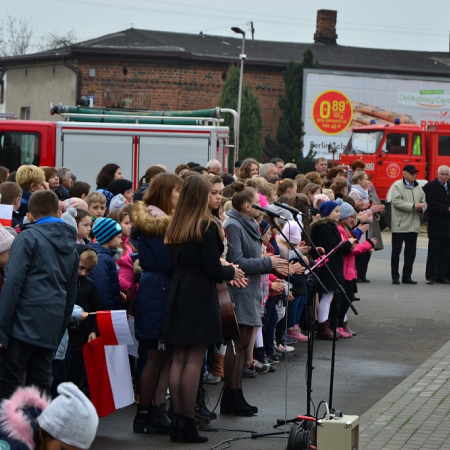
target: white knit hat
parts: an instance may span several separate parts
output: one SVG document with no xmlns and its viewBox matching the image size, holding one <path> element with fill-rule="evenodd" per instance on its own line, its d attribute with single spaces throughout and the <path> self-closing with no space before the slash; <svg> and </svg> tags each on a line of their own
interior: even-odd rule
<svg viewBox="0 0 450 450">
<path fill-rule="evenodd" d="M 127 203 L 126 199 L 125 198 L 122 194 L 118 194 L 112 198 L 110 204 L 109 211 L 111 212 L 116 211 L 120 211 Z"/>
<path fill-rule="evenodd" d="M 14 240 L 14 236 L 0 224 L 0 254 L 7 252 L 11 247 Z"/>
<path fill-rule="evenodd" d="M 65 212 L 61 215 L 61 219 L 67 224 L 73 227 L 77 233 L 77 224 L 75 218 L 77 216 L 77 212 L 75 208 L 71 207 L 69 207 L 66 212 Z"/>
<path fill-rule="evenodd" d="M 79 388 L 72 383 L 66 382 L 59 385 L 57 390 L 60 395 L 54 399 L 46 409 L 39 415 L 38 420 L 39 426 L 47 432 L 53 437 L 69 445 L 83 449 L 89 449 L 95 437 L 99 421 L 97 413 L 94 407 L 88 398 L 83 394 Z"/>
<path fill-rule="evenodd" d="M 301 230 L 299 225 L 294 221 L 288 221 L 284 226 L 282 232 L 283 230 L 283 233 L 287 238 L 290 242 L 290 243 L 294 245 L 298 245 L 301 241 Z M 284 242 L 286 242 L 286 240 L 283 235 L 280 235 L 280 239 Z"/>
</svg>

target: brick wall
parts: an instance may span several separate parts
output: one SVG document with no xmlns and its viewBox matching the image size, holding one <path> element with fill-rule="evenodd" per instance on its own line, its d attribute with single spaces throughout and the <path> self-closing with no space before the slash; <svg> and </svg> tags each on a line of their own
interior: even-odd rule
<svg viewBox="0 0 450 450">
<path fill-rule="evenodd" d="M 87 60 L 79 60 L 76 64 L 81 73 L 81 96 L 94 95 L 96 99 L 96 106 L 138 108 L 157 110 L 181 110 L 204 109 L 220 106 L 220 99 L 225 80 L 225 76 L 228 66 L 172 63 L 163 64 L 157 63 L 104 62 L 100 63 Z M 284 93 L 284 86 L 281 71 L 265 71 L 244 66 L 244 80 L 256 94 L 259 99 L 263 121 L 263 138 L 268 134 L 275 137 L 280 115 L 278 104 L 279 95 Z M 91 69 L 95 69 L 95 76 L 90 75 Z"/>
</svg>

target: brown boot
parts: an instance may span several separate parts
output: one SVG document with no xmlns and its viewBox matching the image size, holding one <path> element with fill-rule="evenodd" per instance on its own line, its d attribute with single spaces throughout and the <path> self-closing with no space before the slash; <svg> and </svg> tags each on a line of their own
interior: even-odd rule
<svg viewBox="0 0 450 450">
<path fill-rule="evenodd" d="M 318 324 L 318 330 L 316 335 L 316 339 L 327 340 L 333 340 L 333 331 L 329 328 L 328 323 L 328 321 L 321 323 Z M 340 336 L 339 332 L 337 333 L 337 340 Z"/>
<path fill-rule="evenodd" d="M 213 358 L 213 364 L 211 370 L 211 374 L 215 376 L 220 376 L 223 380 L 224 378 L 224 355 L 223 355 L 219 353 L 214 353 Z"/>
</svg>

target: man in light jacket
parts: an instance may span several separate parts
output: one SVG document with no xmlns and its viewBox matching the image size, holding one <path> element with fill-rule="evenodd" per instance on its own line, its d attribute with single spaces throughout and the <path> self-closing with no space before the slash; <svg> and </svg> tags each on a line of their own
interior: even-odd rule
<svg viewBox="0 0 450 450">
<path fill-rule="evenodd" d="M 421 218 L 421 214 L 425 211 L 427 206 L 423 189 L 416 180 L 417 169 L 412 165 L 407 165 L 404 167 L 403 178 L 394 183 L 393 188 L 391 204 L 392 216 L 391 224 L 392 238 L 391 269 L 392 280 L 393 284 L 400 284 L 399 263 L 403 242 L 405 246 L 404 255 L 404 263 L 402 275 L 402 283 L 407 284 L 417 284 L 411 277 L 416 253 L 417 241 L 417 237 L 420 232 Z"/>
</svg>

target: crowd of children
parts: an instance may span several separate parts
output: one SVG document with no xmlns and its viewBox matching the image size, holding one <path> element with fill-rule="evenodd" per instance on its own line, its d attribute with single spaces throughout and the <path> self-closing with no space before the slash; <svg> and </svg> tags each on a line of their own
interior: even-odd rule
<svg viewBox="0 0 450 450">
<path fill-rule="evenodd" d="M 162 166 L 152 166 L 147 170 L 134 199 L 131 181 L 124 179 L 120 167 L 109 163 L 98 172 L 96 192 L 65 168 L 40 168 L 30 165 L 22 166 L 0 185 L 0 204 L 13 206 L 12 228 L 0 228 L 0 345 L 0 399 L 7 399 L 24 381 L 58 396 L 58 385 L 68 380 L 88 392 L 83 364 L 83 346 L 100 335 L 94 313 L 99 310 L 125 309 L 136 318 L 136 334 L 140 342 L 140 356 L 135 375 L 137 397 L 140 401 L 133 427 L 136 432 L 171 433 L 169 417 L 180 419 L 181 409 L 166 411 L 165 398 L 172 362 L 172 351 L 166 344 L 167 339 L 176 346 L 178 332 L 171 328 L 167 316 L 174 318 L 174 311 L 165 313 L 175 271 L 165 238 L 173 213 L 181 207 L 178 202 L 183 184 L 190 177 L 206 176 L 210 184 L 209 214 L 219 228 L 222 266 L 234 266 L 235 278 L 230 282 L 241 339 L 236 345 L 236 355 L 222 344 L 213 329 L 207 337 L 203 329 L 199 343 L 211 345 L 205 355 L 195 354 L 203 360 L 199 386 L 188 376 L 196 395 L 195 419 L 210 420 L 217 416 L 207 408 L 204 384 L 226 381 L 220 409 L 223 414 L 254 415 L 258 409 L 247 402 L 242 394 L 242 378 L 274 371 L 283 354 L 294 351 L 293 344 L 307 340 L 316 332 L 317 339 L 350 338 L 357 334 L 347 327 L 348 304 L 356 299 L 357 285 L 356 256 L 372 251 L 378 242 L 375 237 L 364 239 L 369 227 L 367 214 L 358 216 L 345 179 L 338 175 L 328 189 L 321 189 L 319 173 L 302 176 L 294 167 L 288 172 L 293 178 L 266 179 L 258 176 L 258 162 L 246 159 L 234 179 L 215 173 L 199 175 L 194 163 L 180 165 L 179 175 L 171 174 Z M 177 441 L 203 442 L 203 438 L 188 431 L 178 432 L 170 436 Z M 313 265 L 321 283 L 307 281 L 316 279 L 305 269 Z M 193 205 L 184 215 L 189 216 L 199 203 L 189 198 Z M 191 419 L 190 412 L 182 420 L 185 428 Z M 252 207 L 253 203 L 262 206 L 266 214 Z M 231 269 L 223 271 L 230 280 L 233 276 Z M 184 401 L 183 394 L 177 393 L 178 402 Z M 276 220 L 273 213 L 284 217 Z"/>
</svg>

